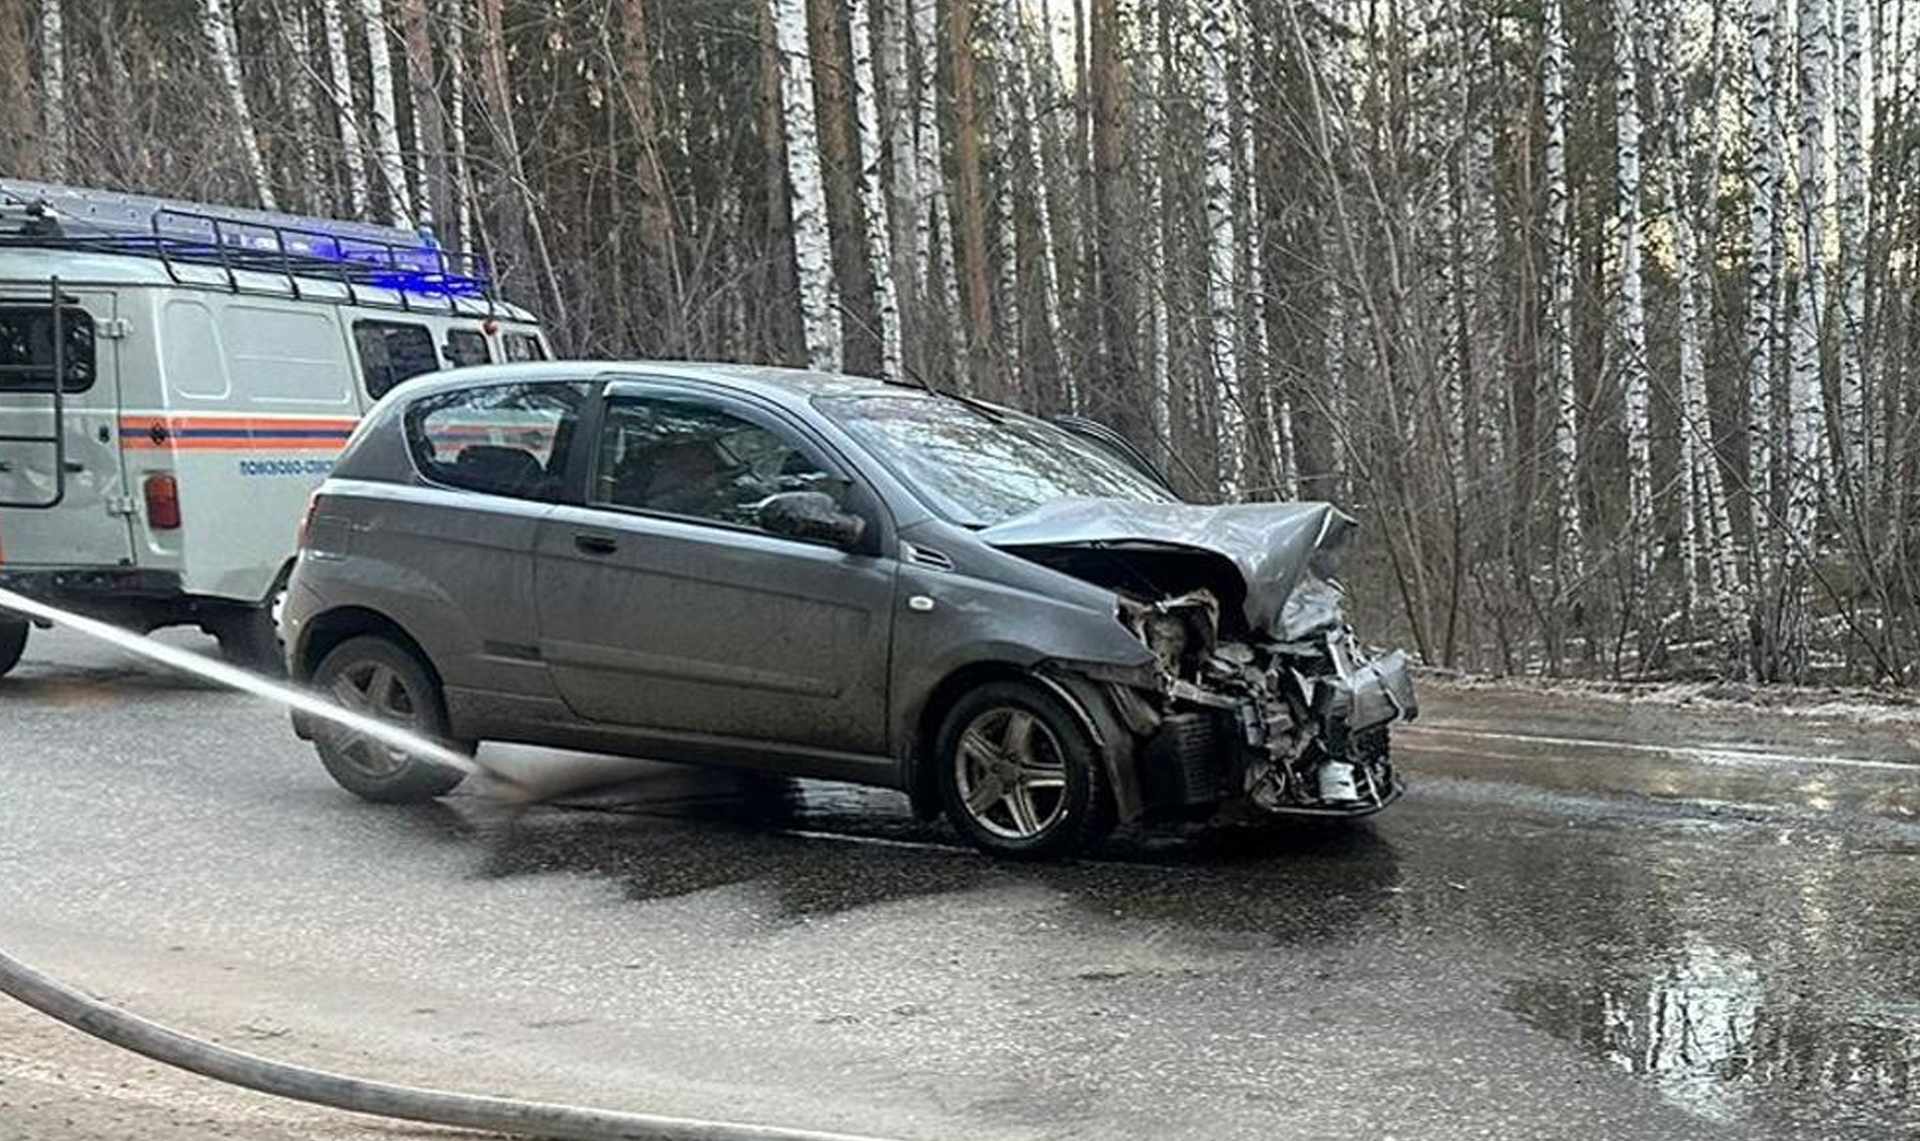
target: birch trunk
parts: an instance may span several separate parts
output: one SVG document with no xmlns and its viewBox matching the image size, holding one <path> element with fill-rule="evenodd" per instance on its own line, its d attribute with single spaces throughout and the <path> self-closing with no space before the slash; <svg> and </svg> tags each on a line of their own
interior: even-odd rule
<svg viewBox="0 0 1920 1141">
<path fill-rule="evenodd" d="M 1866 413 L 1867 397 L 1863 365 L 1867 244 L 1866 218 L 1868 193 L 1864 167 L 1862 120 L 1862 0 L 1841 0 L 1840 60 L 1836 98 L 1836 142 L 1839 171 L 1838 203 L 1839 219 L 1839 401 L 1841 417 L 1842 471 L 1850 497 L 1870 485 L 1870 462 Z"/>
<path fill-rule="evenodd" d="M 1216 444 L 1218 490 L 1228 502 L 1241 498 L 1245 489 L 1245 417 L 1241 399 L 1240 351 L 1236 288 L 1236 264 L 1238 253 L 1233 192 L 1235 147 L 1232 129 L 1232 95 L 1230 87 L 1231 11 L 1218 5 L 1201 16 L 1200 31 L 1203 60 L 1202 103 L 1205 124 L 1204 163 L 1204 201 L 1209 244 L 1207 284 L 1207 339 L 1215 399 L 1214 437 Z"/>
<path fill-rule="evenodd" d="M 202 29 L 212 48 L 246 167 L 259 205 L 268 210 L 278 209 L 271 182 L 255 130 L 238 60 L 238 46 L 232 15 L 225 0 L 204 0 L 202 11 Z"/>
<path fill-rule="evenodd" d="M 961 329 L 956 265 L 951 224 L 951 200 L 945 171 L 938 88 L 938 0 L 912 0 L 914 35 L 922 56 L 916 104 L 917 173 L 927 192 L 916 209 L 916 253 L 922 274 L 932 270 L 932 293 L 939 311 L 938 334 L 934 341 L 944 376 L 953 376 L 948 363 L 955 359 L 957 346 L 965 344 Z M 959 369 L 959 381 L 964 386 L 970 381 L 965 369 Z"/>
<path fill-rule="evenodd" d="M 1746 105 L 1749 248 L 1746 338 L 1749 570 L 1753 596 L 1765 599 L 1768 576 L 1766 536 L 1775 532 L 1771 519 L 1774 312 L 1778 303 L 1775 203 L 1784 167 L 1783 142 L 1774 104 L 1778 0 L 1751 0 L 1748 25 L 1749 65 Z"/>
<path fill-rule="evenodd" d="M 1022 137 L 1011 89 L 1015 82 L 1016 66 L 1012 58 L 1016 47 L 1013 10 L 1008 0 L 996 0 L 988 10 L 992 34 L 991 151 L 996 177 L 982 180 L 991 195 L 994 230 L 993 244 L 999 255 L 993 264 L 995 280 L 996 345 L 1002 347 L 997 371 L 1028 400 L 1035 398 L 1035 380 L 1026 351 L 1019 283 L 1019 238 L 1014 206 L 1022 167 L 1016 157 L 1016 139 Z"/>
<path fill-rule="evenodd" d="M 1166 212 L 1164 203 L 1165 181 L 1162 163 L 1148 162 L 1144 190 L 1146 223 L 1143 275 L 1149 310 L 1148 351 L 1149 421 L 1155 446 L 1162 451 L 1163 460 L 1172 451 L 1173 414 L 1170 366 L 1170 318 L 1165 277 Z M 1149 10 L 1144 13 L 1142 64 L 1146 91 L 1142 114 L 1142 140 L 1149 153 L 1159 153 L 1164 142 L 1165 126 L 1166 72 L 1165 13 Z"/>
<path fill-rule="evenodd" d="M 920 270 L 926 263 L 924 252 L 917 247 L 916 215 L 922 211 L 912 64 L 911 0 L 886 0 L 876 59 L 880 74 L 877 85 L 885 97 L 885 125 L 890 163 L 888 216 L 892 279 L 903 313 L 902 325 L 918 341 L 925 337 L 926 308 Z"/>
<path fill-rule="evenodd" d="M 364 218 L 368 210 L 368 183 L 362 139 L 358 124 L 346 29 L 340 8 L 341 0 L 322 0 L 323 27 L 328 46 L 329 64 L 329 92 L 335 111 L 347 176 L 348 204 L 353 217 Z"/>
<path fill-rule="evenodd" d="M 1621 380 L 1628 451 L 1629 533 L 1639 583 L 1646 584 L 1653 568 L 1651 441 L 1643 276 L 1640 242 L 1641 151 L 1638 79 L 1639 0 L 1614 0 L 1614 55 L 1616 118 L 1616 217 L 1619 233 L 1619 293 L 1616 331 L 1621 354 Z"/>
<path fill-rule="evenodd" d="M 1241 385 L 1255 389 L 1266 431 L 1270 484 L 1266 492 L 1288 499 L 1296 498 L 1295 459 L 1291 404 L 1286 395 L 1275 387 L 1271 353 L 1265 261 L 1265 219 L 1255 144 L 1259 116 L 1252 81 L 1256 66 L 1255 28 L 1248 0 L 1240 0 L 1236 13 L 1240 26 L 1241 38 L 1236 97 L 1239 119 L 1236 135 L 1238 171 L 1245 204 L 1245 233 L 1246 364 Z"/>
<path fill-rule="evenodd" d="M 879 326 L 882 376 L 896 378 L 901 375 L 902 346 L 899 299 L 894 276 L 891 243 L 892 221 L 881 174 L 882 155 L 877 90 L 885 75 L 874 65 L 870 10 L 875 0 L 851 0 L 850 34 L 852 79 L 858 134 L 859 164 L 858 194 L 861 204 L 866 254 L 874 284 L 874 307 Z"/>
<path fill-rule="evenodd" d="M 310 63 L 311 51 L 307 12 L 304 6 L 283 1 L 279 10 L 279 26 L 284 46 L 291 58 L 286 74 L 287 92 L 293 123 L 301 202 L 311 211 L 320 212 L 326 207 L 320 196 L 324 185 L 317 139 L 319 130 L 311 88 L 314 71 Z"/>
<path fill-rule="evenodd" d="M 1819 520 L 1818 504 L 1825 467 L 1820 325 L 1824 294 L 1825 136 L 1830 77 L 1828 71 L 1830 52 L 1829 0 L 1800 0 L 1798 33 L 1799 123 L 1798 176 L 1801 272 L 1791 336 L 1787 452 L 1786 552 L 1782 595 L 1781 666 L 1786 677 L 1800 681 L 1806 666 L 1810 595 L 1808 577 Z"/>
<path fill-rule="evenodd" d="M 1563 0 L 1546 0 L 1543 9 L 1542 101 L 1546 135 L 1543 147 L 1552 284 L 1546 326 L 1552 383 L 1554 471 L 1558 502 L 1558 550 L 1563 589 L 1583 574 L 1582 525 L 1577 479 L 1579 463 L 1577 398 L 1574 385 L 1572 331 L 1573 253 L 1566 155 L 1566 42 Z"/>
<path fill-rule="evenodd" d="M 390 45 L 385 21 L 383 0 L 360 0 L 359 10 L 368 51 L 372 118 L 376 159 L 387 195 L 387 218 L 392 225 L 407 228 L 413 225 L 414 212 L 400 141 Z"/>
<path fill-rule="evenodd" d="M 414 174 L 417 184 L 418 222 L 425 227 L 446 220 L 450 212 L 447 194 L 447 125 L 439 94 L 433 46 L 434 33 L 425 0 L 399 0 L 399 16 L 407 69 L 409 105 L 414 132 L 415 153 Z"/>
<path fill-rule="evenodd" d="M 842 360 L 840 321 L 834 302 L 837 292 L 829 233 L 828 212 L 820 158 L 805 0 L 768 0 L 781 61 L 782 83 L 782 118 L 785 138 L 795 260 L 798 278 L 804 342 L 810 368 L 837 372 Z"/>
<path fill-rule="evenodd" d="M 1047 343 L 1046 350 L 1063 382 L 1063 396 L 1068 409 L 1079 409 L 1078 378 L 1065 362 L 1056 238 L 1044 160 L 1044 143 L 1034 91 L 1039 73 L 1029 58 L 1031 34 L 1026 19 L 1025 0 L 1007 0 L 1009 28 L 1008 50 L 1013 69 L 1012 82 L 1020 97 L 1019 113 L 1023 124 L 1027 175 L 1035 217 L 1036 245 L 1034 264 L 1038 276 L 1043 328 Z"/>
<path fill-rule="evenodd" d="M 454 248 L 465 251 L 477 249 L 472 208 L 472 188 L 467 139 L 467 107 L 468 69 L 465 20 L 457 11 L 446 23 L 448 38 L 448 124 L 450 139 L 450 184 L 448 190 L 453 212 L 454 228 L 451 236 Z"/>
<path fill-rule="evenodd" d="M 63 0 L 40 0 L 40 35 L 43 94 L 42 101 L 45 135 L 40 165 L 45 176 L 54 181 L 64 181 L 70 176 L 71 146 L 66 78 Z"/>
</svg>

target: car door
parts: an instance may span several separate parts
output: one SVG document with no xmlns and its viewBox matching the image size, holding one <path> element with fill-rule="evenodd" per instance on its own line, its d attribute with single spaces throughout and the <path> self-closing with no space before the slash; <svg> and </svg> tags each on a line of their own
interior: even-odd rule
<svg viewBox="0 0 1920 1141">
<path fill-rule="evenodd" d="M 541 652 L 567 705 L 580 717 L 672 737 L 761 741 L 771 747 L 878 756 L 885 755 L 887 686 L 896 562 L 891 558 L 771 534 L 756 525 L 754 505 L 782 490 L 825 490 L 877 528 L 885 526 L 877 498 L 817 438 L 788 416 L 738 395 L 668 382 L 615 382 L 604 395 L 584 506 L 560 506 L 540 527 L 535 553 Z"/>
<path fill-rule="evenodd" d="M 398 493 L 376 487 L 356 504 L 349 565 L 355 597 L 395 619 L 427 647 L 454 700 L 469 692 L 543 695 L 549 687 L 538 649 L 533 550 L 539 524 L 567 492 L 582 410 L 590 405 L 592 386 L 575 380 L 483 384 L 430 395 L 411 403 L 402 417 L 406 444 L 424 484 Z"/>
</svg>

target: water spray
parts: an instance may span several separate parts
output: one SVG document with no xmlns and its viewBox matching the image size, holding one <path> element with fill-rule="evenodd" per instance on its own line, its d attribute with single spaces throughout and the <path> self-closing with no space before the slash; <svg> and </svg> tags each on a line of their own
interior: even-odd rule
<svg viewBox="0 0 1920 1141">
<path fill-rule="evenodd" d="M 104 1003 L 0 951 L 0 993 L 86 1034 L 149 1059 L 211 1079 L 282 1098 L 393 1119 L 563 1141 L 882 1141 L 853 1135 L 615 1111 L 445 1091 L 368 1080 L 270 1060 L 178 1032 Z M 270 700 L 467 774 L 518 787 L 516 783 L 436 741 L 356 711 L 345 709 L 310 691 L 271 681 L 248 671 L 1 588 L 0 610 L 65 627 L 166 665 Z"/>
</svg>

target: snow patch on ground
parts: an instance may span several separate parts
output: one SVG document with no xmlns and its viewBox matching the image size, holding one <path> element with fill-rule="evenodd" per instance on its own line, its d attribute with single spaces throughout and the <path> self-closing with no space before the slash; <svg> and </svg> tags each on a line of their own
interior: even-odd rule
<svg viewBox="0 0 1920 1141">
<path fill-rule="evenodd" d="M 1549 696 L 1644 706 L 1650 704 L 1705 711 L 1757 711 L 1813 719 L 1844 720 L 1864 724 L 1920 728 L 1920 693 L 1852 687 L 1772 685 L 1727 681 L 1641 682 L 1472 676 L 1432 668 L 1416 667 L 1416 681 L 1423 690 L 1469 694 L 1509 694 L 1519 696 Z"/>
</svg>

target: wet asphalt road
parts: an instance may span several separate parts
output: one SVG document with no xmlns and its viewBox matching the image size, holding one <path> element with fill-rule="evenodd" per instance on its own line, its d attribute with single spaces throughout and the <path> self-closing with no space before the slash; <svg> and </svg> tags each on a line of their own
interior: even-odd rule
<svg viewBox="0 0 1920 1141">
<path fill-rule="evenodd" d="M 0 691 L 0 946 L 142 1012 L 282 1059 L 459 1088 L 915 1138 L 1889 1138 L 1920 1129 L 1919 827 L 1909 824 L 1920 773 L 1906 728 L 1483 695 L 1429 697 L 1430 727 L 1399 740 L 1412 794 L 1370 825 L 1122 835 L 1090 859 L 1051 867 L 994 864 L 910 819 L 900 797 L 823 785 L 770 786 L 674 767 L 625 766 L 626 784 L 524 812 L 471 793 L 423 809 L 381 810 L 341 795 L 270 705 L 199 686 L 55 633 Z M 230 1135 L 193 1122 L 242 1121 L 234 1137 L 394 1137 L 392 1130 L 225 1095 L 154 1070 L 116 1078 L 112 1056 L 7 1010 L 0 1018 L 0 1137 L 161 1136 L 140 1108 L 170 1104 L 182 1136 Z M 495 763 L 587 772 L 589 761 L 502 750 Z"/>
</svg>

